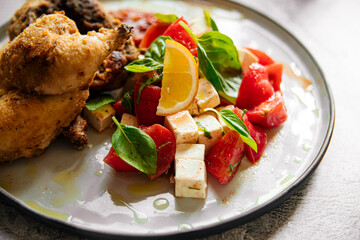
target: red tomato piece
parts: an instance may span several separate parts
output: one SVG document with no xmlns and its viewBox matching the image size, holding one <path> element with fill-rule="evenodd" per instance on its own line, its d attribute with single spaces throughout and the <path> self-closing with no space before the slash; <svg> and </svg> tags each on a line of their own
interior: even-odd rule
<svg viewBox="0 0 360 240">
<path fill-rule="evenodd" d="M 265 67 L 268 73 L 270 83 L 271 83 L 275 91 L 281 90 L 280 89 L 280 85 L 282 81 L 282 77 L 283 65 L 282 63 L 277 62 L 266 66 Z"/>
<path fill-rule="evenodd" d="M 224 135 L 216 145 L 212 148 L 210 152 L 206 157 L 205 161 L 207 170 L 218 179 L 220 184 L 225 184 L 231 181 L 240 166 L 240 162 L 239 162 L 244 154 L 245 149 L 244 147 L 244 143 L 240 137 L 239 133 L 233 130 L 230 130 Z"/>
<path fill-rule="evenodd" d="M 117 171 L 122 172 L 139 172 L 139 170 L 138 170 L 127 163 L 118 156 L 115 151 L 113 147 L 112 146 L 107 156 L 105 157 L 104 162 L 106 163 Z"/>
<path fill-rule="evenodd" d="M 149 174 L 150 179 L 154 179 L 158 177 L 167 171 L 170 167 L 175 157 L 176 147 L 176 140 L 173 134 L 165 127 L 158 124 L 153 125 L 148 127 L 140 127 L 140 129 L 149 135 L 154 141 L 158 150 L 157 153 L 157 172 L 155 176 L 150 176 Z"/>
<path fill-rule="evenodd" d="M 274 62 L 274 60 L 268 56 L 265 52 L 262 51 L 257 49 L 251 49 L 253 48 L 244 47 L 252 53 L 259 58 L 259 63 L 265 66 L 266 65 L 273 64 Z"/>
<path fill-rule="evenodd" d="M 257 63 L 251 64 L 242 81 L 239 89 L 238 96 L 236 102 L 236 107 L 243 109 L 251 109 L 255 107 L 261 103 L 266 100 L 274 94 L 274 90 L 268 78 L 268 74 L 266 71 L 265 67 Z"/>
<path fill-rule="evenodd" d="M 139 125 L 144 125 L 149 126 L 157 123 L 162 124 L 164 123 L 164 117 L 156 115 L 157 108 L 161 95 L 161 87 L 154 85 L 149 85 L 144 88 L 141 93 L 140 98 L 139 104 L 137 104 L 138 91 L 143 82 L 139 81 L 136 81 L 134 91 L 135 91 L 134 98 L 135 111 Z"/>
<path fill-rule="evenodd" d="M 182 17 L 181 17 L 171 24 L 167 30 L 162 34 L 165 36 L 169 36 L 175 41 L 180 43 L 186 47 L 192 54 L 193 56 L 197 57 L 197 45 L 195 41 L 190 35 L 179 23 L 180 21 L 184 21 L 183 22 L 190 27 L 190 26 L 186 20 Z"/>
<path fill-rule="evenodd" d="M 287 117 L 286 109 L 281 91 L 276 91 L 270 98 L 259 105 L 253 109 L 248 111 L 246 115 L 248 116 L 250 122 L 265 127 L 276 127 L 280 125 L 286 121 Z"/>
<path fill-rule="evenodd" d="M 151 25 L 146 31 L 139 45 L 139 48 L 143 49 L 147 49 L 155 39 L 161 35 L 167 30 L 171 23 L 168 23 L 159 21 L 154 24 Z"/>
<path fill-rule="evenodd" d="M 123 101 L 123 97 L 121 97 L 121 98 L 115 101 L 112 105 L 116 112 L 119 117 L 120 117 L 125 113 L 129 113 L 127 109 L 123 106 L 122 101 Z M 133 100 L 133 96 L 132 94 L 132 98 Z"/>
<path fill-rule="evenodd" d="M 245 145 L 245 150 L 247 158 L 254 164 L 259 160 L 263 153 L 266 147 L 267 143 L 267 136 L 265 132 L 259 127 L 255 125 L 252 124 L 249 120 L 247 114 L 243 115 L 243 111 L 237 108 L 235 108 L 234 112 L 241 118 L 247 127 L 249 131 L 251 136 L 255 141 L 257 145 L 257 152 L 254 151 L 251 147 L 246 144 Z"/>
</svg>

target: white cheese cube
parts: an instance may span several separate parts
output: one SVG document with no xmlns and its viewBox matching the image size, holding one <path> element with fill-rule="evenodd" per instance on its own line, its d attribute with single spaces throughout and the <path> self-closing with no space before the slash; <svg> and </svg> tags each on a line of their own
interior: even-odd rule
<svg viewBox="0 0 360 240">
<path fill-rule="evenodd" d="M 230 129 L 220 116 L 217 115 L 216 117 L 220 123 L 220 124 L 222 127 L 225 133 L 227 133 Z M 228 109 L 233 111 L 235 108 L 235 106 L 233 105 L 226 105 L 228 106 L 224 106 L 216 108 L 217 111 L 219 112 L 224 109 Z"/>
<path fill-rule="evenodd" d="M 186 110 L 188 110 L 191 116 L 195 116 L 199 115 L 199 111 L 198 106 L 196 103 L 197 102 L 192 102 L 187 108 Z"/>
<path fill-rule="evenodd" d="M 203 144 L 178 144 L 177 143 L 176 148 L 175 160 L 180 159 L 192 159 L 204 161 L 205 151 L 205 145 Z"/>
<path fill-rule="evenodd" d="M 248 71 L 249 67 L 252 63 L 259 62 L 259 60 L 257 56 L 256 56 L 248 50 L 244 48 L 242 48 L 238 50 L 239 58 L 239 60 L 241 64 L 242 69 L 244 74 Z"/>
<path fill-rule="evenodd" d="M 213 108 L 219 105 L 220 103 L 220 98 L 216 90 L 211 83 L 207 80 L 203 78 L 199 79 L 199 85 L 198 92 L 196 98 L 197 100 L 197 104 L 200 109 L 200 111 L 206 108 Z"/>
<path fill-rule="evenodd" d="M 188 110 L 184 110 L 172 115 L 170 115 L 165 117 L 165 121 L 164 123 L 165 127 L 169 129 L 174 135 L 176 139 L 176 144 L 183 143 L 196 143 L 199 137 L 198 128 L 194 120 L 191 116 Z"/>
<path fill-rule="evenodd" d="M 206 171 L 205 162 L 203 161 L 191 159 L 176 159 L 175 162 L 175 196 L 178 197 L 204 198 L 206 198 L 207 194 L 207 175 Z"/>
<path fill-rule="evenodd" d="M 138 122 L 136 116 L 126 113 L 125 112 L 122 116 L 121 121 L 120 123 L 126 125 L 137 127 L 138 127 Z"/>
<path fill-rule="evenodd" d="M 200 117 L 195 118 L 195 120 L 198 126 L 199 134 L 199 138 L 198 143 L 200 144 L 204 144 L 205 146 L 205 154 L 208 154 L 213 146 L 222 138 L 223 134 L 223 130 L 218 120 L 214 117 L 208 114 L 202 114 L 198 116 Z"/>
<path fill-rule="evenodd" d="M 93 127 L 98 131 L 101 132 L 107 128 L 112 125 L 113 121 L 112 122 L 112 117 L 115 116 L 116 112 L 114 108 L 113 108 L 111 104 L 106 104 L 94 110 L 89 110 L 86 108 L 84 108 L 84 115 L 89 124 Z"/>
</svg>

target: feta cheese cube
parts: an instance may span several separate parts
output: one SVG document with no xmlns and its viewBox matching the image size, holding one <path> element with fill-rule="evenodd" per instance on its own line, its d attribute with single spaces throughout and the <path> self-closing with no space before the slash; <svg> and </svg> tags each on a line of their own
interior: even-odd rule
<svg viewBox="0 0 360 240">
<path fill-rule="evenodd" d="M 174 135 L 176 139 L 176 144 L 183 143 L 196 143 L 199 137 L 198 128 L 194 120 L 191 116 L 188 110 L 184 110 L 172 115 L 170 115 L 165 117 L 165 121 L 164 123 L 165 127 L 169 129 Z"/>
<path fill-rule="evenodd" d="M 216 117 L 220 123 L 220 124 L 222 127 L 225 133 L 227 133 L 230 129 L 220 116 L 216 115 Z M 235 106 L 233 105 L 226 105 L 228 106 L 224 106 L 216 108 L 217 111 L 219 112 L 224 109 L 228 109 L 233 111 L 235 108 Z"/>
<path fill-rule="evenodd" d="M 191 116 L 195 116 L 199 115 L 199 111 L 198 106 L 196 103 L 197 102 L 192 102 L 187 108 L 186 110 L 188 110 Z"/>
<path fill-rule="evenodd" d="M 257 56 L 256 56 L 248 50 L 244 48 L 242 48 L 238 50 L 239 58 L 239 60 L 241 64 L 242 69 L 244 74 L 247 72 L 250 65 L 255 62 L 259 62 L 259 60 Z"/>
<path fill-rule="evenodd" d="M 213 146 L 222 138 L 223 134 L 223 130 L 218 120 L 214 117 L 208 114 L 202 114 L 198 116 L 200 117 L 195 118 L 195 120 L 198 126 L 199 134 L 199 138 L 198 143 L 200 144 L 204 144 L 205 146 L 205 154 L 208 154 Z"/>
<path fill-rule="evenodd" d="M 112 117 L 115 116 L 116 112 L 114 108 L 113 108 L 111 104 L 106 104 L 94 110 L 90 110 L 86 108 L 84 108 L 84 115 L 89 124 L 93 127 L 98 131 L 101 132 L 107 128 L 112 125 L 113 121 L 112 122 Z"/>
<path fill-rule="evenodd" d="M 207 79 L 203 78 L 199 79 L 199 86 L 197 96 L 196 95 L 197 102 L 196 102 L 201 111 L 202 109 L 209 108 L 213 108 L 219 105 L 220 103 L 220 98 L 216 90 L 213 86 Z"/>
<path fill-rule="evenodd" d="M 204 161 L 205 151 L 205 145 L 203 144 L 177 144 L 176 147 L 175 161 L 177 159 L 192 159 Z"/>
<path fill-rule="evenodd" d="M 138 127 L 138 122 L 136 116 L 126 113 L 125 113 L 122 115 L 121 122 L 119 123 L 131 126 Z"/>
<path fill-rule="evenodd" d="M 200 160 L 188 159 L 176 159 L 175 162 L 175 196 L 178 197 L 206 198 L 207 194 L 207 175 L 206 171 L 205 162 Z"/>
</svg>

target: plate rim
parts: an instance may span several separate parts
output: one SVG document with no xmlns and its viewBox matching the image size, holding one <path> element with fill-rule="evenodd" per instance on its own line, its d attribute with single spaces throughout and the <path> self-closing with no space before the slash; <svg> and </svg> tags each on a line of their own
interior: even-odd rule
<svg viewBox="0 0 360 240">
<path fill-rule="evenodd" d="M 186 237 L 203 237 L 219 233 L 239 226 L 255 219 L 276 208 L 290 197 L 306 183 L 318 167 L 325 155 L 330 144 L 334 130 L 335 122 L 335 104 L 333 94 L 322 69 L 314 57 L 301 41 L 292 33 L 276 21 L 261 11 L 242 3 L 231 0 L 220 1 L 230 6 L 232 6 L 244 8 L 263 18 L 267 21 L 279 28 L 294 40 L 297 45 L 304 51 L 318 71 L 321 77 L 325 89 L 328 96 L 329 106 L 329 112 L 330 116 L 325 136 L 319 150 L 311 163 L 302 173 L 296 180 L 273 197 L 243 214 L 240 214 L 225 220 L 185 231 L 174 231 L 166 233 L 157 233 L 153 235 L 112 233 L 95 231 L 76 225 L 56 219 L 35 210 L 29 207 L 23 202 L 0 187 L 0 199 L 26 215 L 42 223 L 56 228 L 61 230 L 65 230 L 73 233 L 92 238 L 113 239 L 117 238 L 136 239 L 174 239 L 178 239 Z M 0 33 L 6 31 L 10 21 L 6 21 L 0 28 Z M 198 0 L 194 2 L 203 3 L 211 3 L 215 4 L 219 2 L 215 0 Z M 184 2 L 193 2 L 188 0 L 181 0 Z"/>
</svg>

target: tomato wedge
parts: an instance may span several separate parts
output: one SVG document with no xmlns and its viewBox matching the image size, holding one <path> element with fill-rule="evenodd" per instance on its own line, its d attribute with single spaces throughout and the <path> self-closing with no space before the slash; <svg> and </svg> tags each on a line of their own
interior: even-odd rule
<svg viewBox="0 0 360 240">
<path fill-rule="evenodd" d="M 248 117 L 250 122 L 265 127 L 276 127 L 280 125 L 286 121 L 287 117 L 286 109 L 281 91 L 276 91 L 270 98 L 259 105 L 253 109 L 248 111 L 246 114 Z"/>
<path fill-rule="evenodd" d="M 231 181 L 240 166 L 242 155 L 243 157 L 245 151 L 244 144 L 238 132 L 231 130 L 224 135 L 216 145 L 212 148 L 210 152 L 206 157 L 205 162 L 207 171 L 208 171 L 218 179 L 220 184 L 225 184 Z"/>
<path fill-rule="evenodd" d="M 260 159 L 262 155 L 265 150 L 267 143 L 267 136 L 265 132 L 259 127 L 251 123 L 248 118 L 247 113 L 243 115 L 243 111 L 237 108 L 235 108 L 234 113 L 236 113 L 243 121 L 247 127 L 249 131 L 251 136 L 255 141 L 257 145 L 257 152 L 256 152 L 249 146 L 245 144 L 245 150 L 248 160 L 254 164 Z"/>
<path fill-rule="evenodd" d="M 168 28 L 171 24 L 172 23 L 161 22 L 163 21 L 158 21 L 150 26 L 146 31 L 139 45 L 139 48 L 143 49 L 147 49 L 155 39 L 164 33 Z"/>
<path fill-rule="evenodd" d="M 193 56 L 197 57 L 197 45 L 195 41 L 190 35 L 179 23 L 181 21 L 183 22 L 190 27 L 190 26 L 186 20 L 182 17 L 181 17 L 174 22 L 173 22 L 163 34 L 164 36 L 168 36 L 171 37 L 174 41 L 178 42 L 183 45 L 191 52 Z"/>
<path fill-rule="evenodd" d="M 110 166 L 117 171 L 122 172 L 140 172 L 140 171 L 130 165 L 120 158 L 116 153 L 113 147 L 112 146 L 108 154 L 104 159 L 104 162 L 108 164 Z"/>
<path fill-rule="evenodd" d="M 236 107 L 243 109 L 251 109 L 255 107 L 261 103 L 266 100 L 274 94 L 274 90 L 269 80 L 267 71 L 266 71 L 265 67 L 257 63 L 251 64 L 242 81 L 239 89 L 238 96 L 236 102 Z"/>
<path fill-rule="evenodd" d="M 260 50 L 246 47 L 244 47 L 252 53 L 259 58 L 259 63 L 265 66 L 271 64 L 273 64 L 275 61 L 271 58 L 264 52 Z"/>
<path fill-rule="evenodd" d="M 150 179 L 154 179 L 158 177 L 167 171 L 170 167 L 175 157 L 176 147 L 176 140 L 173 134 L 165 127 L 158 124 L 153 125 L 148 127 L 140 127 L 140 129 L 149 135 L 154 141 L 158 150 L 157 151 L 157 171 L 155 176 L 150 176 L 149 174 Z"/>
<path fill-rule="evenodd" d="M 271 83 L 275 91 L 281 90 L 280 89 L 280 85 L 282 81 L 282 77 L 283 65 L 284 64 L 277 62 L 274 63 L 266 66 L 265 67 L 268 73 L 270 83 Z"/>
</svg>

